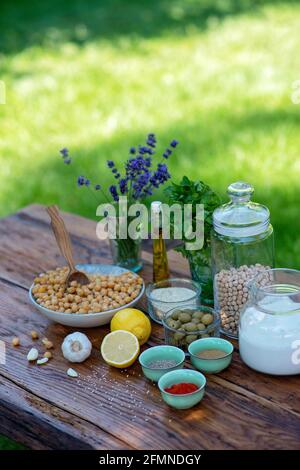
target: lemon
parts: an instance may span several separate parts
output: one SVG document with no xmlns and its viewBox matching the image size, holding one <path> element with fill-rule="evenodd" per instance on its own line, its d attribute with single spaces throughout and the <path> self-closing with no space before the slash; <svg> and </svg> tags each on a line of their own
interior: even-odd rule
<svg viewBox="0 0 300 470">
<path fill-rule="evenodd" d="M 135 335 L 130 332 L 122 330 L 117 330 L 106 335 L 103 340 L 101 346 L 101 353 L 103 358 L 105 362 L 112 366 L 119 368 L 125 368 L 130 366 L 134 363 L 137 358 L 139 354 L 140 348 L 139 343 Z"/>
<path fill-rule="evenodd" d="M 129 331 L 135 335 L 138 339 L 141 346 L 149 339 L 151 332 L 151 323 L 148 317 L 141 311 L 137 309 L 131 308 L 126 308 L 117 312 L 114 316 L 111 321 L 111 331 L 122 330 Z"/>
</svg>

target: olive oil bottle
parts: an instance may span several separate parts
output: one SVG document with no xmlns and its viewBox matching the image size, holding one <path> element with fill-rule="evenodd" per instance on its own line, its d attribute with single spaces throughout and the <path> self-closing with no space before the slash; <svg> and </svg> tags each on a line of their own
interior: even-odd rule
<svg viewBox="0 0 300 470">
<path fill-rule="evenodd" d="M 153 237 L 153 282 L 158 282 L 169 278 L 169 271 L 167 253 L 164 239 L 163 238 L 162 224 L 161 209 L 162 203 L 159 201 L 154 201 L 151 205 L 151 211 L 154 217 L 153 218 L 157 217 L 159 219 L 159 223 L 158 232 L 156 233 L 156 237 Z"/>
</svg>

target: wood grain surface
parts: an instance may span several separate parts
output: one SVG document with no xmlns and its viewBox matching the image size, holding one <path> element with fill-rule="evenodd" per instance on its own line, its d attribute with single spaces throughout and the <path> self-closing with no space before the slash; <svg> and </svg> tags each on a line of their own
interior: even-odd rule
<svg viewBox="0 0 300 470">
<path fill-rule="evenodd" d="M 222 449 L 300 449 L 300 376 L 276 377 L 264 375 L 251 370 L 241 362 L 236 343 L 232 366 L 220 374 L 208 376 L 207 392 L 201 404 L 188 411 L 176 411 L 168 407 L 162 400 L 156 386 L 144 378 L 138 362 L 127 370 L 119 370 L 108 367 L 102 360 L 99 350 L 102 338 L 108 331 L 108 327 L 85 330 L 93 345 L 92 355 L 86 362 L 74 366 L 79 373 L 79 378 L 73 379 L 65 375 L 69 365 L 62 355 L 60 348 L 64 336 L 74 330 L 48 321 L 29 303 L 28 290 L 35 275 L 64 263 L 59 253 L 49 225 L 49 218 L 44 207 L 36 205 L 28 207 L 13 215 L 0 221 L 0 339 L 5 342 L 7 351 L 6 365 L 0 365 L 0 431 L 34 449 Z M 76 262 L 102 263 L 111 261 L 108 244 L 97 240 L 95 234 L 95 223 L 71 214 L 63 214 L 72 242 Z M 55 343 L 53 359 L 43 366 L 30 365 L 25 358 L 29 348 L 35 345 L 42 352 L 41 338 L 45 336 Z M 172 275 L 189 276 L 187 264 L 179 255 L 170 250 L 169 259 Z M 148 346 L 162 343 L 164 339 L 163 328 L 153 323 L 153 331 Z M 145 266 L 141 274 L 147 283 L 152 277 L 151 254 L 144 252 Z M 12 336 L 19 336 L 22 344 L 17 348 L 12 348 L 11 343 Z M 34 342 L 29 334 L 33 328 L 41 334 L 40 339 Z M 141 308 L 146 309 L 146 304 L 143 298 Z M 190 367 L 188 360 L 185 366 Z"/>
</svg>

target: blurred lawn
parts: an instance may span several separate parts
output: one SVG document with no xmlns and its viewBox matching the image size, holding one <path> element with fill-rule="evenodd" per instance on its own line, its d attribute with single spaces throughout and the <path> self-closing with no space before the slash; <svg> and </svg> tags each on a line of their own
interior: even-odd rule
<svg viewBox="0 0 300 470">
<path fill-rule="evenodd" d="M 300 78 L 300 4 L 296 1 L 254 0 L 92 0 L 88 2 L 84 0 L 30 0 L 2 0 L 0 20 L 0 78 L 6 82 L 7 104 L 0 107 L 0 148 L 1 170 L 0 214 L 5 215 L 33 202 L 58 203 L 63 209 L 94 217 L 95 205 L 88 192 L 76 188 L 76 175 L 84 172 L 97 182 L 109 184 L 103 170 L 107 158 L 122 162 L 126 157 L 129 146 L 138 143 L 147 132 L 156 132 L 163 146 L 176 137 L 181 144 L 170 165 L 174 181 L 184 174 L 205 180 L 224 196 L 227 185 L 237 179 L 249 180 L 256 188 L 255 198 L 270 208 L 276 232 L 277 265 L 300 268 L 300 193 L 299 188 L 300 166 L 300 107 L 291 103 L 292 82 Z M 67 145 L 80 161 L 80 169 L 63 166 L 57 150 Z"/>
</svg>

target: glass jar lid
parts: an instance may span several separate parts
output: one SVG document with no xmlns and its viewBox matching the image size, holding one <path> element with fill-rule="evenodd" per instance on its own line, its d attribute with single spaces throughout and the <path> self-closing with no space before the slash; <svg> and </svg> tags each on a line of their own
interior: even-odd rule
<svg viewBox="0 0 300 470">
<path fill-rule="evenodd" d="M 236 182 L 229 185 L 227 192 L 230 198 L 230 202 L 221 206 L 214 211 L 213 216 L 213 222 L 214 230 L 218 233 L 226 236 L 237 237 L 247 237 L 257 235 L 263 233 L 268 229 L 270 222 L 270 213 L 267 207 L 253 202 L 250 200 L 254 190 L 253 186 L 245 182 Z"/>
</svg>

